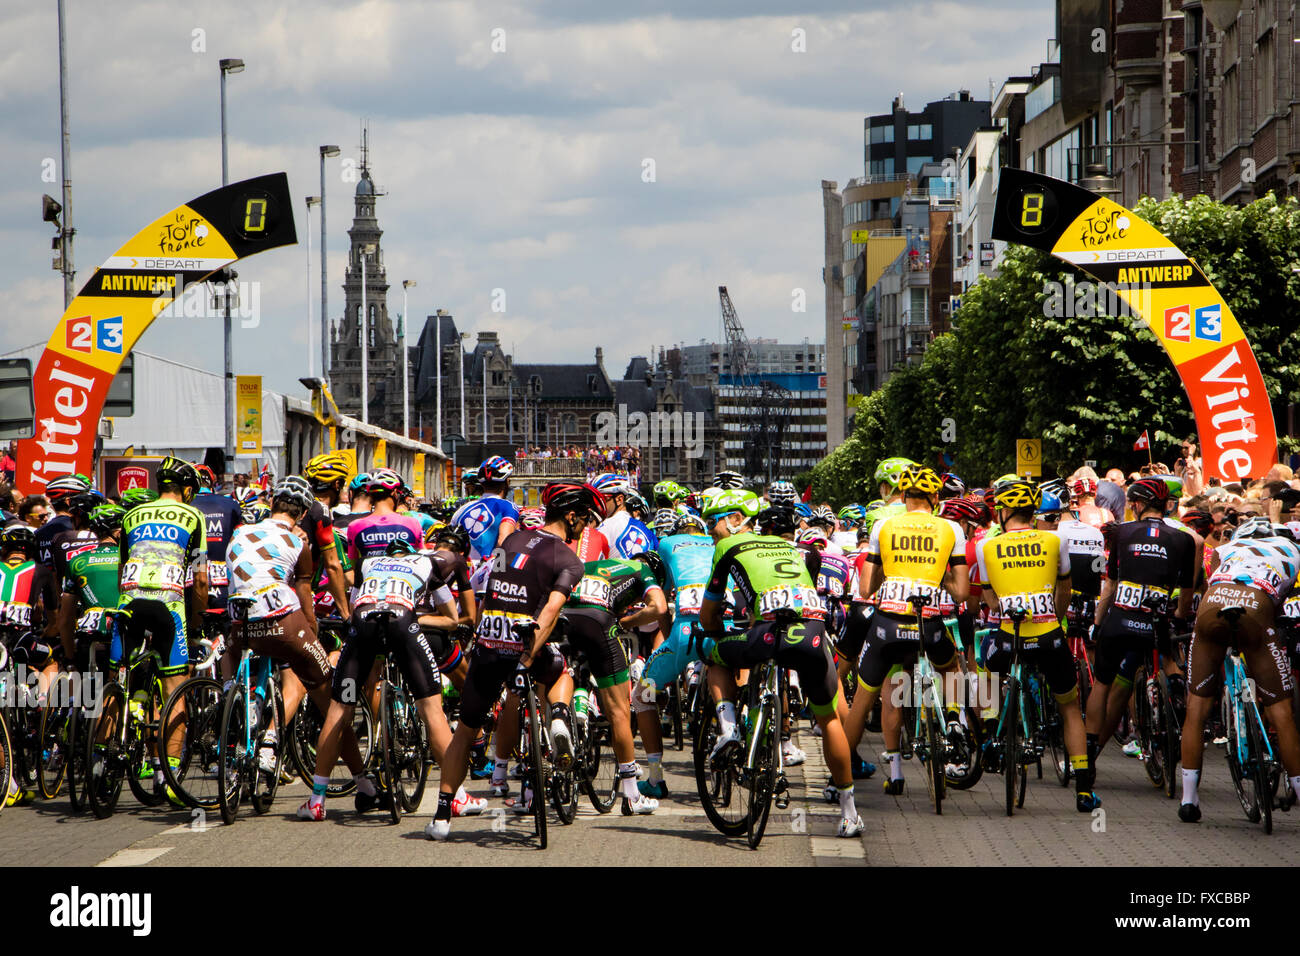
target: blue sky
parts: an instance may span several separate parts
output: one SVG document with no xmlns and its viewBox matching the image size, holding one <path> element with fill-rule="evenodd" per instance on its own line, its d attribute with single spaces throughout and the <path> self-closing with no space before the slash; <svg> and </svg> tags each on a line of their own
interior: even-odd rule
<svg viewBox="0 0 1300 956">
<path fill-rule="evenodd" d="M 218 58 L 241 57 L 248 69 L 228 81 L 231 179 L 287 170 L 302 238 L 305 196 L 319 193 L 317 144 L 338 143 L 355 160 L 362 117 L 370 123 L 373 174 L 388 194 L 379 204 L 393 316 L 401 310 L 400 281 L 414 279 L 409 306 L 418 323 L 440 306 L 471 332 L 494 328 L 522 362 L 586 361 L 599 344 L 615 378 L 634 354 L 719 333 L 716 286 L 726 284 L 750 336 L 822 340 L 820 181 L 862 175 L 862 117 L 885 111 L 900 90 L 912 109 L 964 87 L 982 98 L 1007 75 L 1025 73 L 1043 57 L 1054 26 L 1051 0 L 984 0 L 980 3 L 729 0 L 472 2 L 153 2 L 68 0 L 73 199 L 78 285 L 144 223 L 220 183 Z M 62 311 L 60 278 L 50 267 L 50 226 L 40 221 L 40 196 L 59 187 L 41 180 L 42 162 L 59 156 L 57 32 L 53 2 L 0 11 L 0 268 L 1 350 L 47 339 Z M 236 371 L 263 374 L 269 387 L 294 391 L 307 371 L 307 250 L 301 244 L 245 260 L 238 272 L 261 285 L 261 323 L 235 335 Z M 221 366 L 220 323 L 159 320 L 138 347 L 215 370 Z M 338 317 L 352 188 L 333 159 L 328 181 L 331 314 Z M 791 313 L 795 288 L 807 290 L 807 313 Z M 492 312 L 494 289 L 505 289 L 506 312 Z M 319 265 L 311 280 L 312 311 L 318 316 Z M 803 31 L 806 52 L 791 50 L 795 30 Z M 642 181 L 646 159 L 654 160 L 655 182 Z"/>
</svg>

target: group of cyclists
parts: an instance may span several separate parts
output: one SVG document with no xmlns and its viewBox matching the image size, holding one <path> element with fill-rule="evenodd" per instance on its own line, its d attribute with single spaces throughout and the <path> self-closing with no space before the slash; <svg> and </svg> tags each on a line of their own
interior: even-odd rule
<svg viewBox="0 0 1300 956">
<path fill-rule="evenodd" d="M 796 708 L 781 726 L 780 765 L 797 766 L 806 759 L 790 733 L 804 717 L 821 744 L 830 776 L 821 795 L 840 809 L 839 837 L 863 832 L 853 785 L 878 771 L 857 752 L 868 726 L 882 734 L 884 793 L 903 794 L 910 678 L 922 655 L 939 679 L 946 771 L 959 777 L 974 767 L 1013 772 L 999 746 L 1000 681 L 1023 660 L 1051 693 L 1062 752 L 1057 775 L 1073 780 L 1080 813 L 1100 807 L 1098 757 L 1133 713 L 1135 675 L 1158 665 L 1176 700 L 1181 733 L 1181 821 L 1197 822 L 1203 749 L 1229 652 L 1241 652 L 1285 777 L 1283 803 L 1300 791 L 1300 738 L 1293 710 L 1299 527 L 1246 511 L 1216 515 L 1183 496 L 1178 478 L 1148 475 L 1128 485 L 1123 515 L 1097 504 L 1098 480 L 1090 469 L 1040 483 L 1009 473 L 981 488 L 907 458 L 886 458 L 874 472 L 875 500 L 838 509 L 805 503 L 790 480 L 753 488 L 736 472 L 722 471 L 700 492 L 663 480 L 646 496 L 617 472 L 546 485 L 533 508 L 510 500 L 511 462 L 495 455 L 464 476 L 466 497 L 420 503 L 394 470 L 351 475 L 348 457 L 320 454 L 266 490 L 221 494 L 211 469 L 171 457 L 156 467 L 156 491 L 132 490 L 110 501 L 82 475 L 58 476 L 43 489 L 56 516 L 37 531 L 15 520 L 0 530 L 0 651 L 47 692 L 60 671 L 95 668 L 86 646 L 104 643 L 109 671 L 149 649 L 166 698 L 192 676 L 200 634 L 222 634 L 221 676 L 228 684 L 245 650 L 275 666 L 284 713 L 259 738 L 259 767 L 275 773 L 277 736 L 305 705 L 319 715 L 310 793 L 296 813 L 303 821 L 323 821 L 340 762 L 347 767 L 357 813 L 390 806 L 394 797 L 367 763 L 355 728 L 358 703 L 371 700 L 383 660 L 391 661 L 415 705 L 440 786 L 427 837 L 444 841 L 457 817 L 482 813 L 492 798 L 523 814 L 545 797 L 518 777 L 521 672 L 539 689 L 552 758 L 562 767 L 574 761 L 575 722 L 596 711 L 608 721 L 623 815 L 652 815 L 669 795 L 663 771 L 663 712 L 675 687 L 696 687 L 714 727 L 700 766 L 721 767 L 746 745 L 745 681 L 756 669 L 770 664 L 788 673 Z M 159 733 L 154 762 L 175 768 L 183 758 L 183 733 Z M 11 806 L 35 799 L 29 780 L 13 772 L 5 802 Z M 487 780 L 487 798 L 468 793 L 465 780 Z M 58 739 L 45 741 L 41 760 L 59 760 Z M 92 741 L 84 773 L 103 773 Z M 166 799 L 181 807 L 185 796 L 165 786 Z"/>
</svg>

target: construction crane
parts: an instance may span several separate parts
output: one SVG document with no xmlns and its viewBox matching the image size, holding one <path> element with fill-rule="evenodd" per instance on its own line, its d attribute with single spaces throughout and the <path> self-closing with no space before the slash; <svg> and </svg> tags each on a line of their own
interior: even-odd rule
<svg viewBox="0 0 1300 956">
<path fill-rule="evenodd" d="M 735 405 L 742 418 L 744 472 L 751 481 L 769 483 L 781 475 L 783 441 L 789 423 L 791 396 L 790 391 L 772 382 L 762 380 L 756 355 L 747 337 L 725 286 L 719 286 L 718 290 L 735 394 Z"/>
</svg>

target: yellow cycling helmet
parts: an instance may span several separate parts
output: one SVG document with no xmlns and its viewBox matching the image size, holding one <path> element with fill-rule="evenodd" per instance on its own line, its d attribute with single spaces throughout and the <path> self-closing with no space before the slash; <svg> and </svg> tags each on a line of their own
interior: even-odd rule
<svg viewBox="0 0 1300 956">
<path fill-rule="evenodd" d="M 994 501 L 998 506 L 1014 510 L 1029 508 L 1038 508 L 1042 500 L 1041 490 L 1025 479 L 1010 482 L 1006 482 L 995 492 Z"/>
<path fill-rule="evenodd" d="M 312 484 L 318 487 L 330 485 L 337 481 L 346 480 L 349 476 L 350 469 L 348 458 L 338 451 L 315 456 L 309 460 L 304 469 L 304 475 Z"/>
<path fill-rule="evenodd" d="M 914 463 L 907 466 L 898 476 L 895 486 L 904 493 L 913 492 L 925 495 L 937 495 L 942 488 L 942 481 L 934 470 L 926 466 Z"/>
</svg>

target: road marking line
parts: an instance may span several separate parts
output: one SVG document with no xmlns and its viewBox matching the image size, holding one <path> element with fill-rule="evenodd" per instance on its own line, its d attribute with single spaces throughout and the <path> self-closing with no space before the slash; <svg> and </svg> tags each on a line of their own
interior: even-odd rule
<svg viewBox="0 0 1300 956">
<path fill-rule="evenodd" d="M 813 858 L 859 859 L 864 861 L 866 857 L 865 848 L 859 839 L 841 839 L 837 837 L 825 837 L 813 836 L 811 839 Z"/>
<path fill-rule="evenodd" d="M 127 849 L 119 850 L 107 859 L 96 865 L 102 867 L 121 867 L 140 866 L 150 862 L 169 851 L 173 847 L 157 847 L 153 848 Z"/>
</svg>

